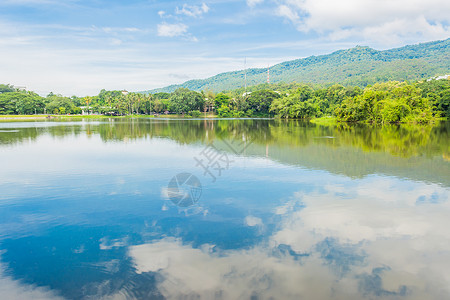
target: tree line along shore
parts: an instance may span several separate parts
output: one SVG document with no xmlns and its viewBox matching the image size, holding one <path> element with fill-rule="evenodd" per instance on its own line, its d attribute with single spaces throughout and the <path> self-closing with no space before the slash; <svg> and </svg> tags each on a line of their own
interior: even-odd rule
<svg viewBox="0 0 450 300">
<path fill-rule="evenodd" d="M 167 116 L 174 114 L 190 117 L 200 117 L 204 112 L 219 117 L 271 117 L 301 119 L 309 119 L 329 116 L 340 122 L 397 123 L 431 123 L 439 119 L 450 117 L 450 79 L 433 79 L 414 82 L 404 82 L 392 81 L 378 83 L 361 88 L 336 84 L 323 87 L 297 83 L 262 84 L 219 93 L 215 93 L 209 90 L 198 92 L 180 88 L 171 93 L 162 92 L 153 94 L 133 93 L 118 90 L 114 91 L 101 90 L 98 95 L 82 97 L 73 96 L 69 97 L 51 93 L 45 97 L 31 91 L 19 90 L 8 84 L 0 84 L 0 118 L 24 118 L 39 115 L 38 118 L 44 118 L 48 115 L 92 115 L 96 116 L 159 115 Z"/>
</svg>

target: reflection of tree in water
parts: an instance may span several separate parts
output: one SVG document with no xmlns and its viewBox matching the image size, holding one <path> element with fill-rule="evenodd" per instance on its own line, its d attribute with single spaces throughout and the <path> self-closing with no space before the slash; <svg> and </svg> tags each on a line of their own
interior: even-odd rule
<svg viewBox="0 0 450 300">
<path fill-rule="evenodd" d="M 289 149 L 293 147 L 315 145 L 337 148 L 345 146 L 357 148 L 367 152 L 384 152 L 405 158 L 420 156 L 432 157 L 437 155 L 445 158 L 450 156 L 450 122 L 444 122 L 436 126 L 400 125 L 391 125 L 379 126 L 360 124 L 346 124 L 342 123 L 332 126 L 315 125 L 308 122 L 297 120 L 262 120 L 252 119 L 230 120 L 185 120 L 167 119 L 163 120 L 153 119 L 111 119 L 107 122 L 77 125 L 64 126 L 64 122 L 59 126 L 29 128 L 12 128 L 0 133 L 0 144 L 11 144 L 18 143 L 24 140 L 35 139 L 42 134 L 49 134 L 55 137 L 63 137 L 67 135 L 79 134 L 83 131 L 90 135 L 98 134 L 104 142 L 134 140 L 146 138 L 166 138 L 176 141 L 181 144 L 204 143 L 209 143 L 219 139 L 230 140 L 250 140 L 254 145 L 285 147 Z"/>
<path fill-rule="evenodd" d="M 112 141 L 122 141 L 156 137 L 169 138 L 183 144 L 188 144 L 199 141 L 203 141 L 205 138 L 205 126 L 198 120 L 193 120 L 189 122 L 189 127 L 184 121 L 174 120 L 144 120 L 140 119 L 122 120 L 115 119 L 107 124 L 101 124 L 95 128 L 95 130 L 105 142 Z"/>
<path fill-rule="evenodd" d="M 62 138 L 71 135 L 78 136 L 82 131 L 81 126 L 75 125 L 71 125 L 67 126 L 62 123 L 58 126 L 42 127 L 28 127 L 24 128 L 20 127 L 14 128 L 0 128 L 0 145 L 10 145 L 19 144 L 25 141 L 34 141 L 40 136 L 47 134 L 53 137 Z"/>
<path fill-rule="evenodd" d="M 0 145 L 16 144 L 20 143 L 25 140 L 27 140 L 34 141 L 41 133 L 35 128 L 12 129 L 7 128 L 9 129 L 0 129 Z"/>
<path fill-rule="evenodd" d="M 440 151 L 435 147 L 438 145 L 432 145 L 430 140 L 434 139 L 436 143 L 445 143 L 445 140 L 440 138 L 436 139 L 435 127 L 428 126 L 395 125 L 393 124 L 382 126 L 356 125 L 350 126 L 345 124 L 337 127 L 337 134 L 340 145 L 347 145 L 368 151 L 385 152 L 398 156 L 405 157 L 410 157 L 428 154 L 432 154 L 436 155 Z"/>
<path fill-rule="evenodd" d="M 449 123 L 443 123 L 437 126 L 390 125 L 384 126 L 375 126 L 360 124 L 340 124 L 333 126 L 321 126 L 298 120 L 264 120 L 247 119 L 241 120 L 135 120 L 128 122 L 119 121 L 108 124 L 100 124 L 96 129 L 104 141 L 115 140 L 124 140 L 159 137 L 174 140 L 181 144 L 207 143 L 214 142 L 219 149 L 232 152 L 234 151 L 220 141 L 224 140 L 229 143 L 235 141 L 240 142 L 244 140 L 253 142 L 246 150 L 245 155 L 268 157 L 284 164 L 295 165 L 315 169 L 320 169 L 352 177 L 360 178 L 370 174 L 378 173 L 429 181 L 450 183 L 447 164 L 442 164 L 442 160 L 430 159 L 436 157 L 449 158 Z"/>
<path fill-rule="evenodd" d="M 159 137 L 174 140 L 182 144 L 203 143 L 208 143 L 218 139 L 235 139 L 242 140 L 243 138 L 250 139 L 255 142 L 265 143 L 273 140 L 268 124 L 276 122 L 272 120 L 255 120 L 251 119 L 247 120 L 151 120 L 133 119 L 135 120 L 123 121 L 119 120 L 105 124 L 100 124 L 96 130 L 105 142 L 112 140 L 128 140 Z"/>
</svg>

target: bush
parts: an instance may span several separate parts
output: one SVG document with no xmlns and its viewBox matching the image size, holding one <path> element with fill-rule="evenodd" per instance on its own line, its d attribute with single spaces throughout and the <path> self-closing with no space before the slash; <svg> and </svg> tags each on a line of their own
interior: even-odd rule
<svg viewBox="0 0 450 300">
<path fill-rule="evenodd" d="M 201 116 L 201 112 L 198 110 L 192 110 L 194 111 L 190 111 L 188 114 L 193 117 L 196 118 L 200 117 Z"/>
</svg>

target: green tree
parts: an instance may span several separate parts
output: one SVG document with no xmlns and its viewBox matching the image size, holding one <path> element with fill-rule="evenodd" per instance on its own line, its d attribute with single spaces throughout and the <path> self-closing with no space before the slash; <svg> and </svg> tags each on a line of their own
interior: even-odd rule
<svg viewBox="0 0 450 300">
<path fill-rule="evenodd" d="M 442 79 L 440 80 L 429 80 L 422 82 L 418 83 L 417 86 L 422 92 L 422 97 L 429 99 L 430 103 L 433 107 L 436 112 L 440 112 L 444 117 L 450 118 L 450 80 Z"/>
<path fill-rule="evenodd" d="M 183 88 L 178 88 L 169 98 L 171 110 L 176 113 L 181 114 L 187 113 L 194 110 L 203 111 L 204 103 L 204 99 L 200 93 Z"/>
<path fill-rule="evenodd" d="M 171 94 L 166 92 L 161 92 L 153 94 L 153 99 L 157 100 L 168 99 L 169 99 Z"/>
<path fill-rule="evenodd" d="M 356 121 L 384 123 L 412 122 L 415 123 L 426 123 L 434 121 L 435 117 L 432 106 L 428 98 L 422 97 L 422 92 L 416 85 L 392 81 L 393 82 L 380 83 L 370 87 L 365 88 L 363 94 L 343 100 L 340 106 L 335 111 L 336 116 L 339 121 Z"/>
<path fill-rule="evenodd" d="M 0 114 L 27 114 L 42 113 L 44 108 L 44 103 L 43 98 L 36 94 L 32 92 L 8 92 L 0 94 Z"/>
<path fill-rule="evenodd" d="M 220 93 L 216 95 L 214 99 L 214 103 L 216 108 L 221 107 L 223 105 L 228 106 L 230 102 L 231 98 L 230 96 L 223 93 Z"/>
<path fill-rule="evenodd" d="M 53 95 L 46 98 L 48 102 L 45 107 L 46 107 L 46 111 L 49 112 L 55 113 L 56 110 L 58 112 L 56 113 L 67 114 L 71 114 L 76 113 L 80 110 L 78 107 L 74 105 L 73 100 L 73 99 L 59 95 L 57 95 L 51 94 Z M 91 101 L 91 97 L 89 97 L 89 102 Z M 62 112 L 61 113 L 61 108 L 64 108 Z"/>
<path fill-rule="evenodd" d="M 0 84 L 0 94 L 2 93 L 15 92 L 15 90 L 13 86 L 8 84 Z"/>
<path fill-rule="evenodd" d="M 272 103 L 275 99 L 278 99 L 282 97 L 279 93 L 268 90 L 259 90 L 261 91 L 256 91 L 251 93 L 247 99 L 248 105 L 248 109 L 252 110 L 254 112 L 258 115 L 267 115 L 269 114 L 269 110 Z"/>
<path fill-rule="evenodd" d="M 287 95 L 283 97 L 275 99 L 272 104 L 270 110 L 275 113 L 278 117 L 285 118 L 310 118 L 318 116 L 320 113 L 319 106 L 315 99 L 314 94 L 314 90 L 310 87 L 305 85 L 297 89 L 295 93 Z"/>
</svg>

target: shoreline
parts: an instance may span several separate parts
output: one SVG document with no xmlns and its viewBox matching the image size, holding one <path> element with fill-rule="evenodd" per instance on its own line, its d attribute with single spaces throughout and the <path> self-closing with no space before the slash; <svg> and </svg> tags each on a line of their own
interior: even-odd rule
<svg viewBox="0 0 450 300">
<path fill-rule="evenodd" d="M 108 118 L 121 119 L 143 118 L 160 119 L 187 119 L 185 120 L 194 119 L 242 119 L 276 119 L 278 118 L 256 117 L 249 117 L 239 118 L 235 117 L 227 118 L 221 118 L 216 115 L 210 115 L 195 117 L 184 115 L 166 115 L 134 115 L 116 116 L 94 115 L 0 115 L 0 122 L 7 121 L 22 121 L 51 120 L 57 120 L 61 121 L 75 119 L 104 119 Z M 353 123 L 358 124 L 369 124 L 366 122 L 339 122 L 336 117 L 327 116 L 323 117 L 308 119 L 304 119 L 314 124 L 319 125 L 332 126 L 332 125 Z M 441 117 L 435 121 L 448 121 L 447 118 Z M 402 123 L 401 122 L 392 124 L 416 124 L 414 123 Z M 296 120 L 295 118 L 290 120 Z"/>
</svg>

